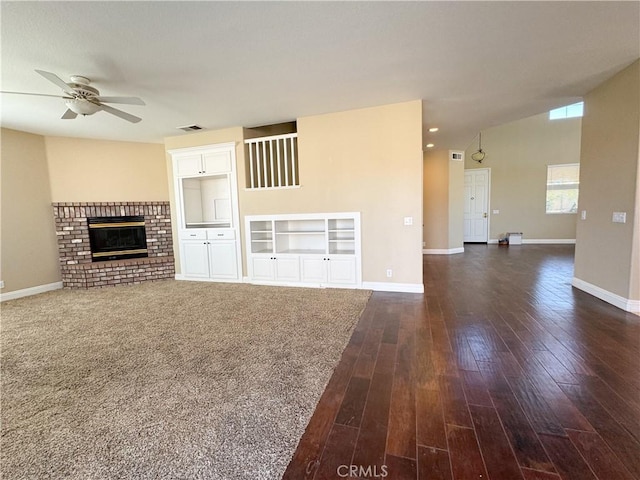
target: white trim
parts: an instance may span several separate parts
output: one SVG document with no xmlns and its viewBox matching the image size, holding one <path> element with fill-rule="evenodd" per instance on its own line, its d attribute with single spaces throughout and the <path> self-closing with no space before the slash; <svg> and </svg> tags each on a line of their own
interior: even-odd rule
<svg viewBox="0 0 640 480">
<path fill-rule="evenodd" d="M 298 189 L 302 187 L 302 185 L 286 185 L 288 186 L 272 187 L 246 187 L 245 186 L 244 191 L 263 191 L 273 190 L 294 189 Z"/>
<path fill-rule="evenodd" d="M 423 249 L 423 254 L 432 255 L 446 255 L 464 253 L 464 247 L 457 247 L 459 248 L 443 249 Z"/>
<path fill-rule="evenodd" d="M 523 239 L 522 242 L 524 244 L 575 244 L 577 240 L 573 239 Z"/>
<path fill-rule="evenodd" d="M 53 282 L 55 283 L 46 284 L 14 291 L 0 294 L 0 302 L 24 297 L 38 294 L 63 288 L 63 282 Z"/>
<path fill-rule="evenodd" d="M 297 132 L 295 133 L 283 134 L 268 136 L 260 137 L 256 137 L 249 139 L 244 140 L 244 144 L 259 143 L 274 140 L 289 138 L 297 138 Z"/>
<path fill-rule="evenodd" d="M 175 280 L 182 281 L 191 281 L 206 282 L 229 283 L 243 283 L 242 279 L 224 278 L 213 278 L 197 277 L 189 276 L 182 274 L 175 274 L 174 276 Z"/>
<path fill-rule="evenodd" d="M 572 286 L 598 298 L 619 308 L 628 312 L 640 315 L 640 301 L 628 299 L 585 281 L 578 278 L 574 277 L 572 281 Z"/>
<path fill-rule="evenodd" d="M 187 147 L 175 149 L 167 150 L 170 155 L 191 154 L 200 154 L 214 150 L 222 150 L 229 149 L 233 148 L 235 151 L 236 142 L 224 142 L 226 143 L 211 144 L 191 147 Z"/>
<path fill-rule="evenodd" d="M 523 237 L 522 243 L 525 244 L 575 244 L 577 240 L 573 239 L 524 239 Z M 486 243 L 491 244 L 498 244 L 498 239 L 491 239 Z"/>
<path fill-rule="evenodd" d="M 393 283 L 380 282 L 362 282 L 362 288 L 365 289 L 377 291 L 395 292 L 414 293 L 424 293 L 424 285 L 422 284 Z"/>
</svg>

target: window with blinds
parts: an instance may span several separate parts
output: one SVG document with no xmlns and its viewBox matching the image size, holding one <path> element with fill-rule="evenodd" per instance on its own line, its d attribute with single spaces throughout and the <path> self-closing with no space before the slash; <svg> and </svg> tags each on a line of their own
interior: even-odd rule
<svg viewBox="0 0 640 480">
<path fill-rule="evenodd" d="M 579 180 L 579 164 L 560 164 L 556 165 L 547 165 L 546 214 L 559 214 L 576 213 L 578 206 Z"/>
</svg>

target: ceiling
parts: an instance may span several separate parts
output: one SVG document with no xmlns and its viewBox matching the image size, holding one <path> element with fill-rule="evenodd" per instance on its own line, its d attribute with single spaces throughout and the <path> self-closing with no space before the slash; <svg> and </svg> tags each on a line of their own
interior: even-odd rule
<svg viewBox="0 0 640 480">
<path fill-rule="evenodd" d="M 442 148 L 467 148 L 479 130 L 572 103 L 640 56 L 640 2 L 130 2 L 1 2 L 1 90 L 59 95 L 60 90 L 33 70 L 53 71 L 67 82 L 72 74 L 87 76 L 104 96 L 141 96 L 147 106 L 116 106 L 144 119 L 135 125 L 103 112 L 73 120 L 60 119 L 66 108 L 61 98 L 0 94 L 2 127 L 46 135 L 161 143 L 164 137 L 182 134 L 176 127 L 195 123 L 208 130 L 241 125 L 247 127 L 290 121 L 299 117 L 419 99 L 423 101 L 424 140 Z M 441 129 L 435 134 L 425 131 L 433 125 Z"/>
</svg>

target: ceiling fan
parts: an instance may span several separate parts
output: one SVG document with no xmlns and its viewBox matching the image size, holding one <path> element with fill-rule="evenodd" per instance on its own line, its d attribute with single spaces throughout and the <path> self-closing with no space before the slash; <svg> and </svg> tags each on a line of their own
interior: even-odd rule
<svg viewBox="0 0 640 480">
<path fill-rule="evenodd" d="M 141 122 L 141 118 L 110 106 L 109 103 L 144 106 L 145 104 L 143 100 L 137 97 L 112 97 L 100 96 L 100 92 L 95 88 L 90 85 L 90 80 L 84 76 L 76 75 L 70 76 L 70 83 L 65 82 L 59 77 L 53 73 L 40 70 L 34 70 L 39 74 L 62 89 L 64 95 L 55 95 L 20 92 L 10 92 L 4 91 L 0 93 L 42 96 L 63 98 L 67 107 L 66 112 L 62 115 L 61 119 L 73 119 L 80 115 L 86 116 L 91 115 L 101 110 L 133 123 Z"/>
</svg>

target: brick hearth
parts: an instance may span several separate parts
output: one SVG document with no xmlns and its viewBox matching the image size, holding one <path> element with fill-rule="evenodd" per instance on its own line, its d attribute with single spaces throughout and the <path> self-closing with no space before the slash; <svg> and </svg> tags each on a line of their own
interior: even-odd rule
<svg viewBox="0 0 640 480">
<path fill-rule="evenodd" d="M 120 284 L 127 284 L 175 277 L 169 202 L 86 202 L 84 203 L 54 203 L 53 208 L 58 244 L 62 280 L 64 288 L 89 288 Z M 148 254 L 148 258 L 142 258 L 97 262 L 92 262 L 87 217 L 109 217 L 112 216 L 144 216 Z"/>
</svg>

